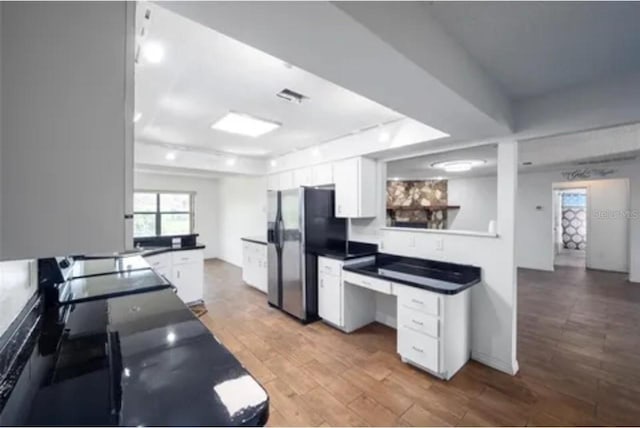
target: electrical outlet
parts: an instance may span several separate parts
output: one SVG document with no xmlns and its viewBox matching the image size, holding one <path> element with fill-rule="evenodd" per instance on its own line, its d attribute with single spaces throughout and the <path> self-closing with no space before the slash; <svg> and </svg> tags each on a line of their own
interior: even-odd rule
<svg viewBox="0 0 640 428">
<path fill-rule="evenodd" d="M 444 251 L 444 242 L 443 238 L 437 238 L 436 241 L 436 251 Z"/>
</svg>

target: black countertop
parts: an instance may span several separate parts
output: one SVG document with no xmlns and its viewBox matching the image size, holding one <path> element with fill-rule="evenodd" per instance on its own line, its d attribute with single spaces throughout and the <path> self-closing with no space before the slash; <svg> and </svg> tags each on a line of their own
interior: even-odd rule
<svg viewBox="0 0 640 428">
<path fill-rule="evenodd" d="M 43 310 L 37 295 L 35 305 L 25 313 L 8 346 L 0 347 L 0 359 L 8 375 L 0 381 L 0 425 L 94 425 L 149 426 L 153 425 L 210 426 L 264 425 L 268 418 L 268 397 L 264 389 L 238 361 L 190 311 L 170 288 L 162 290 L 100 299 Z M 105 279 L 112 276 L 99 274 L 89 279 Z M 146 271 L 137 270 L 127 274 L 135 274 Z"/>
<path fill-rule="evenodd" d="M 332 245 L 327 248 L 308 248 L 306 252 L 320 256 L 327 257 L 339 260 L 349 260 L 376 255 L 378 250 L 378 246 L 374 244 L 366 243 L 355 241 L 349 241 L 343 245 Z"/>
<path fill-rule="evenodd" d="M 375 260 L 344 266 L 343 269 L 352 272 L 395 282 L 443 294 L 456 294 L 476 284 L 481 282 L 481 269 L 475 266 L 458 264 L 378 253 Z"/>
<path fill-rule="evenodd" d="M 193 245 L 187 245 L 179 247 L 165 246 L 139 246 L 132 250 L 122 253 L 91 255 L 77 255 L 73 256 L 74 260 L 96 260 L 94 259 L 104 260 L 109 259 L 114 260 L 138 256 L 145 257 L 165 253 L 183 251 L 197 250 L 206 248 L 205 244 L 197 243 Z"/>
<path fill-rule="evenodd" d="M 267 244 L 267 240 L 265 237 L 259 236 L 250 236 L 246 237 L 242 237 L 241 240 L 258 244 L 262 244 L 265 245 Z"/>
</svg>

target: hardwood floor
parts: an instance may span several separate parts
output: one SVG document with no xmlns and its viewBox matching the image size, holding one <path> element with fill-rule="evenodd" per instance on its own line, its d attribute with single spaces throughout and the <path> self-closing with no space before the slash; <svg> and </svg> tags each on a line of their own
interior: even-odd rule
<svg viewBox="0 0 640 428">
<path fill-rule="evenodd" d="M 205 263 L 205 300 L 209 312 L 201 319 L 267 389 L 271 400 L 270 426 L 392 426 L 553 425 L 639 425 L 640 418 L 640 285 L 627 283 L 623 275 L 560 266 L 554 273 L 524 270 L 519 273 L 518 322 L 518 354 L 520 373 L 512 377 L 471 360 L 450 382 L 444 382 L 402 363 L 396 353 L 396 330 L 374 323 L 348 336 L 320 322 L 304 326 L 267 305 L 265 295 L 242 283 L 240 268 L 214 259 Z"/>
</svg>

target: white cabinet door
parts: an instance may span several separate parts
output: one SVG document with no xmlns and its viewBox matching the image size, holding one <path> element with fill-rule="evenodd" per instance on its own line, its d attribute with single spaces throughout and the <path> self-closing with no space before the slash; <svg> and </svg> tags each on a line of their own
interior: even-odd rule
<svg viewBox="0 0 640 428">
<path fill-rule="evenodd" d="M 336 202 L 335 211 L 336 217 L 350 218 L 369 218 L 376 217 L 377 213 L 376 204 L 378 189 L 376 166 L 375 160 L 359 157 L 345 160 L 334 163 L 333 168 L 333 177 L 335 185 L 335 198 Z"/>
<path fill-rule="evenodd" d="M 268 289 L 268 277 L 267 254 L 267 245 L 259 245 L 258 249 L 259 251 L 257 271 L 257 288 L 263 292 L 267 293 Z"/>
<path fill-rule="evenodd" d="M 333 173 L 333 166 L 330 162 L 326 164 L 324 164 L 313 166 L 311 170 L 311 184 L 316 186 L 321 185 L 334 184 Z"/>
<path fill-rule="evenodd" d="M 294 182 L 293 171 L 285 171 L 287 172 L 280 173 L 279 176 L 279 190 L 285 190 L 294 188 Z"/>
<path fill-rule="evenodd" d="M 243 255 L 242 274 L 242 278 L 245 283 L 249 284 L 250 280 L 250 276 L 251 256 L 250 248 L 251 244 L 249 242 L 243 241 Z"/>
<path fill-rule="evenodd" d="M 267 189 L 270 190 L 280 190 L 280 175 L 278 174 L 272 174 L 267 177 Z"/>
<path fill-rule="evenodd" d="M 2 5 L 2 135 L 2 223 L 1 258 L 5 260 L 32 259 L 57 255 L 121 252 L 132 244 L 126 238 L 125 215 L 131 214 L 133 162 L 133 104 L 135 4 L 123 2 L 85 4 L 65 2 L 42 3 L 37 6 L 16 2 Z"/>
<path fill-rule="evenodd" d="M 319 302 L 318 301 L 319 316 L 323 319 L 337 326 L 342 326 L 342 292 L 340 276 L 327 275 L 321 273 L 319 276 L 319 290 L 318 294 Z"/>
<path fill-rule="evenodd" d="M 294 187 L 309 186 L 312 184 L 311 173 L 311 168 L 301 168 L 293 171 L 294 183 Z"/>
<path fill-rule="evenodd" d="M 194 302 L 203 299 L 203 282 L 204 278 L 203 265 L 202 260 L 188 263 L 176 265 L 173 266 L 173 283 L 176 287 L 178 296 L 186 303 Z"/>
<path fill-rule="evenodd" d="M 344 218 L 351 217 L 358 217 L 359 183 L 359 158 L 353 158 L 334 163 L 333 172 L 335 187 L 335 216 Z"/>
</svg>

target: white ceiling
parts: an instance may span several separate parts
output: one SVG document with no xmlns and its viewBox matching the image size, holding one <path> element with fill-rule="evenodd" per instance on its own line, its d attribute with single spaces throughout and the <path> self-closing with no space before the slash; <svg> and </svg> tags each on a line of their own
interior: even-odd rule
<svg viewBox="0 0 640 428">
<path fill-rule="evenodd" d="M 489 74 L 493 76 L 509 95 L 516 99 L 548 93 L 562 88 L 604 79 L 608 76 L 624 74 L 640 70 L 640 2 L 470 2 L 431 2 L 425 5 L 442 25 Z"/>
<path fill-rule="evenodd" d="M 136 111 L 143 115 L 136 124 L 135 135 L 137 142 L 155 144 L 177 145 L 244 156 L 271 157 L 320 143 L 353 132 L 404 117 L 383 106 L 251 47 L 155 5 L 143 3 L 138 9 L 137 24 L 139 33 L 143 25 L 147 34 L 139 40 L 141 44 L 151 41 L 162 43 L 165 52 L 163 61 L 158 64 L 148 63 L 141 54 L 136 68 Z M 239 136 L 211 129 L 210 125 L 230 110 L 241 112 L 282 123 L 282 128 L 258 138 Z M 302 104 L 290 103 L 275 96 L 286 87 L 311 98 Z M 150 21 L 143 18 L 147 8 L 151 11 Z"/>
<path fill-rule="evenodd" d="M 480 146 L 415 157 L 389 162 L 387 165 L 387 176 L 389 179 L 396 178 L 417 178 L 426 179 L 440 177 L 451 179 L 469 177 L 497 175 L 497 145 L 485 145 Z M 486 162 L 483 165 L 476 167 L 469 171 L 451 173 L 432 166 L 435 163 L 456 160 L 481 160 Z"/>
</svg>

